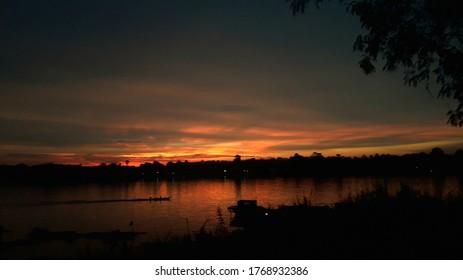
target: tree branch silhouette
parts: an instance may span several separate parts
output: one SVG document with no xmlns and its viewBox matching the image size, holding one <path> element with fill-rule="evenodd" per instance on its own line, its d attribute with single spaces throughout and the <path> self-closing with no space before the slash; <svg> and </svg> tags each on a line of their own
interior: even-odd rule
<svg viewBox="0 0 463 280">
<path fill-rule="evenodd" d="M 366 75 L 376 71 L 376 64 L 380 61 L 384 64 L 381 70 L 390 72 L 395 71 L 400 67 L 404 68 L 403 79 L 406 85 L 415 87 L 424 82 L 427 91 L 433 83 L 438 87 L 437 96 L 443 99 L 451 99 L 457 102 L 456 108 L 447 112 L 449 125 L 463 127 L 463 13 L 460 0 L 365 0 L 353 1 L 339 0 L 340 4 L 345 6 L 347 12 L 359 18 L 363 29 L 368 33 L 364 35 L 358 35 L 353 45 L 354 51 L 362 52 L 363 58 L 357 63 Z M 313 4 L 318 8 L 322 0 L 285 0 L 291 3 L 291 8 L 294 15 L 304 13 L 308 4 Z"/>
</svg>

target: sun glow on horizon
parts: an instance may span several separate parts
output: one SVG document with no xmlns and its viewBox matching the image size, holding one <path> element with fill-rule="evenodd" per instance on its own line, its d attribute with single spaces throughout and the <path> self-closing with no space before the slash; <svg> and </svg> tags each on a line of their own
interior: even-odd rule
<svg viewBox="0 0 463 280">
<path fill-rule="evenodd" d="M 208 148 L 187 149 L 183 153 L 180 147 L 176 147 L 177 150 L 167 151 L 155 153 L 147 152 L 135 152 L 119 154 L 102 154 L 84 155 L 69 153 L 60 153 L 50 154 L 41 158 L 46 160 L 37 159 L 24 163 L 37 164 L 48 162 L 62 164 L 78 164 L 88 166 L 96 166 L 103 163 L 108 164 L 117 164 L 126 165 L 128 160 L 128 166 L 136 166 L 148 162 L 159 162 L 165 165 L 169 162 L 187 161 L 191 162 L 208 161 L 232 161 L 236 155 L 240 155 L 243 160 L 254 158 L 258 159 L 279 158 L 288 158 L 297 153 L 302 156 L 310 156 L 313 152 L 317 152 L 321 153 L 325 156 L 334 156 L 339 155 L 351 157 L 367 156 L 377 154 L 384 154 L 401 155 L 409 153 L 429 152 L 434 147 L 457 147 L 462 143 L 458 140 L 448 141 L 433 141 L 427 142 L 395 145 L 355 147 L 356 146 L 321 149 L 297 149 L 281 151 L 272 151 L 267 147 L 261 147 L 258 154 L 252 146 L 248 149 L 244 148 L 248 143 L 221 145 L 215 144 L 221 148 Z M 273 142 L 265 142 L 268 146 L 274 144 Z M 261 145 L 265 143 L 261 141 L 256 141 Z M 449 149 L 447 153 L 453 153 Z"/>
<path fill-rule="evenodd" d="M 79 164 L 90 166 L 113 163 L 118 164 L 136 166 L 146 162 L 159 162 L 164 163 L 182 161 L 231 161 L 237 153 L 244 158 L 287 158 L 297 153 L 304 156 L 309 156 L 315 152 L 321 153 L 325 156 L 358 156 L 380 154 L 395 154 L 400 155 L 408 153 L 428 152 L 435 147 L 442 147 L 448 154 L 463 147 L 463 142 L 460 130 L 450 127 L 412 127 L 405 125 L 365 125 L 311 124 L 295 125 L 279 128 L 269 122 L 258 126 L 247 127 L 219 125 L 182 125 L 177 132 L 166 126 L 157 126 L 155 130 L 146 129 L 132 128 L 122 125 L 118 128 L 113 125 L 110 129 L 102 129 L 104 138 L 96 143 L 77 143 L 73 145 L 59 145 L 55 146 L 43 145 L 35 147 L 27 143 L 2 146 L 10 152 L 3 154 L 2 161 L 6 164 L 37 164 L 46 163 Z"/>
</svg>

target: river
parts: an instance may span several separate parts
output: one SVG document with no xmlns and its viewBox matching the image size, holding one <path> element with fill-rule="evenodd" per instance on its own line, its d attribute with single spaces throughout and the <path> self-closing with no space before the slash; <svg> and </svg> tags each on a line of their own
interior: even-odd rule
<svg viewBox="0 0 463 280">
<path fill-rule="evenodd" d="M 39 227 L 54 231 L 76 231 L 82 233 L 113 230 L 147 232 L 144 239 L 163 238 L 172 234 L 180 234 L 198 230 L 204 223 L 212 228 L 217 222 L 217 209 L 220 208 L 227 223 L 230 219 L 226 208 L 241 199 L 256 199 L 259 205 L 267 207 L 277 207 L 282 204 L 291 205 L 306 198 L 316 205 L 325 204 L 329 205 L 365 191 L 373 190 L 376 184 L 385 184 L 385 179 L 371 178 L 351 178 L 319 179 L 308 178 L 304 179 L 295 179 L 235 180 L 213 180 L 138 182 L 118 184 L 96 184 L 46 187 L 42 186 L 0 186 L 0 225 L 10 231 L 2 236 L 4 241 L 22 238 L 34 227 Z M 387 185 L 392 193 L 404 184 L 424 194 L 445 197 L 452 195 L 459 195 L 463 187 L 463 182 L 458 177 L 439 177 L 417 178 L 404 177 L 387 179 Z M 66 202 L 78 200 L 117 200 L 145 198 L 167 196 L 171 197 L 171 201 L 137 201 L 71 204 Z"/>
</svg>

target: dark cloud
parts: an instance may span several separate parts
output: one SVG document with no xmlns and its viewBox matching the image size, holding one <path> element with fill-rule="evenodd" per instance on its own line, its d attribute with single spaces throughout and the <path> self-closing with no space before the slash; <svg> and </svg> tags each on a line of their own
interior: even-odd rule
<svg viewBox="0 0 463 280">
<path fill-rule="evenodd" d="M 90 126 L 69 124 L 56 122 L 29 120 L 0 119 L 0 131 L 6 132 L 1 134 L 0 141 L 4 143 L 14 144 L 25 144 L 41 146 L 55 146 L 83 144 L 90 143 L 102 143 L 100 128 Z"/>
</svg>

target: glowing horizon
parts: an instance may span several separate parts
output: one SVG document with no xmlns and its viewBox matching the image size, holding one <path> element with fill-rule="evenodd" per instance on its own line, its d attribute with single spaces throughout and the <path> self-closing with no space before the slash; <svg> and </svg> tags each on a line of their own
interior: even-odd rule
<svg viewBox="0 0 463 280">
<path fill-rule="evenodd" d="M 180 134 L 176 140 L 171 142 L 164 142 L 162 146 L 156 146 L 148 141 L 121 141 L 99 145 L 83 145 L 71 149 L 79 152 L 70 152 L 68 147 L 61 147 L 59 153 L 57 147 L 39 147 L 40 153 L 34 153 L 34 147 L 24 146 L 14 146 L 10 149 L 20 149 L 24 151 L 21 155 L 22 161 L 15 157 L 3 157 L 3 163 L 12 164 L 22 163 L 29 164 L 54 163 L 65 164 L 79 164 L 92 166 L 104 163 L 124 164 L 127 159 L 130 165 L 138 165 L 147 162 L 157 161 L 163 163 L 181 161 L 233 160 L 235 155 L 240 155 L 243 159 L 254 158 L 287 158 L 297 153 L 304 156 L 309 156 L 314 152 L 319 152 L 326 156 L 334 156 L 338 154 L 351 157 L 364 155 L 385 154 L 401 155 L 409 153 L 429 152 L 433 147 L 441 147 L 448 153 L 452 153 L 460 147 L 459 131 L 454 128 L 444 127 L 439 131 L 430 132 L 421 128 L 412 129 L 401 126 L 384 126 L 376 128 L 381 130 L 380 133 L 364 127 L 336 129 L 334 127 L 324 132 L 293 132 L 284 130 L 266 129 L 253 129 L 243 130 L 240 134 L 234 133 L 234 129 L 230 128 L 211 127 L 193 127 L 184 129 L 184 134 Z M 156 142 L 156 137 L 146 136 L 146 138 Z M 446 134 L 446 141 L 440 138 L 441 134 Z M 219 139 L 228 138 L 225 142 Z M 31 156 L 28 160 L 28 152 Z"/>
</svg>

